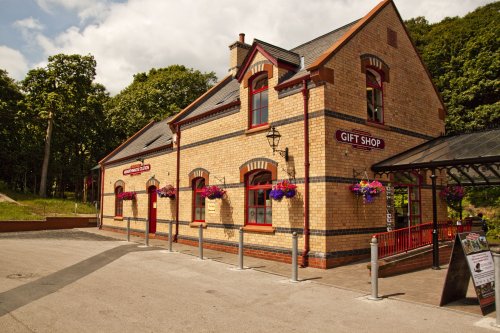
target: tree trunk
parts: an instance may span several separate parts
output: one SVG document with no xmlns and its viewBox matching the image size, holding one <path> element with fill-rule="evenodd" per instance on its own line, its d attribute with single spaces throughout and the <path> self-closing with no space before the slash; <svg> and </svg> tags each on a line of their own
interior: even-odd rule
<svg viewBox="0 0 500 333">
<path fill-rule="evenodd" d="M 51 110 L 49 114 L 48 124 L 45 141 L 45 147 L 42 168 L 40 183 L 40 188 L 39 195 L 42 197 L 46 197 L 47 180 L 48 166 L 50 157 L 51 139 L 52 134 L 53 130 L 53 113 Z"/>
</svg>

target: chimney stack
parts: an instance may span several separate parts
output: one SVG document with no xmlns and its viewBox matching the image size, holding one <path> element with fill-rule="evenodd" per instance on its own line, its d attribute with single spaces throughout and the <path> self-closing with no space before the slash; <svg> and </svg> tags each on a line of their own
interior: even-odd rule
<svg viewBox="0 0 500 333">
<path fill-rule="evenodd" d="M 239 36 L 239 40 L 235 42 L 229 46 L 230 52 L 230 58 L 229 71 L 234 78 L 239 69 L 248 52 L 251 47 L 251 45 L 245 43 L 245 34 L 240 32 Z"/>
</svg>

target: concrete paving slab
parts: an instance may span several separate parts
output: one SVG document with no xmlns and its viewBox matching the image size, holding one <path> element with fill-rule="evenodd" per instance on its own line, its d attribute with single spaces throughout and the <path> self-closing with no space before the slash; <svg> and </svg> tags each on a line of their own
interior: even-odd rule
<svg viewBox="0 0 500 333">
<path fill-rule="evenodd" d="M 379 302 L 369 301 L 367 292 L 335 287 L 327 281 L 339 282 L 339 277 L 331 277 L 335 270 L 326 271 L 303 269 L 300 276 L 306 282 L 290 283 L 290 265 L 272 265 L 255 258 L 248 258 L 244 265 L 260 267 L 240 271 L 230 270 L 237 265 L 221 261 L 237 260 L 223 253 L 204 249 L 208 260 L 194 260 L 193 255 L 179 253 L 175 255 L 167 254 L 164 247 L 139 248 L 137 243 L 124 243 L 116 233 L 117 240 L 102 241 L 75 239 L 66 242 L 57 238 L 54 245 L 59 251 L 51 250 L 46 240 L 11 238 L 9 244 L 3 242 L 9 238 L 0 239 L 0 254 L 7 248 L 16 248 L 17 258 L 0 256 L 0 267 L 16 264 L 18 269 L 42 271 L 40 277 L 3 290 L 0 294 L 0 330 L 8 332 L 163 332 L 167 331 L 182 332 L 378 332 L 423 332 L 431 330 L 435 332 L 492 332 L 500 330 L 488 325 L 481 316 L 388 297 Z M 67 254 L 56 258 L 44 256 L 43 250 Z M 174 249 L 190 252 L 188 248 L 175 243 Z M 94 235 L 108 236 L 105 232 L 93 230 Z M 42 270 L 46 263 L 52 264 L 51 269 Z M 80 245 L 80 241 L 87 242 L 88 247 Z M 40 246 L 39 255 L 32 256 Z M 151 243 L 162 243 L 156 239 Z M 59 258 L 64 264 L 57 264 Z"/>
</svg>

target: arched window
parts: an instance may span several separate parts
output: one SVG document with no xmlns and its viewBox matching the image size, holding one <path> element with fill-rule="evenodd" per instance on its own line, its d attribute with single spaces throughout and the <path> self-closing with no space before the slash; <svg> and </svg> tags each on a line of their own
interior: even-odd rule
<svg viewBox="0 0 500 333">
<path fill-rule="evenodd" d="M 192 181 L 193 195 L 193 222 L 205 222 L 205 199 L 201 195 L 202 191 L 205 186 L 205 178 L 196 178 Z"/>
<path fill-rule="evenodd" d="M 264 125 L 268 123 L 268 81 L 267 72 L 266 72 L 257 76 L 252 80 L 250 92 L 250 120 L 251 128 L 260 126 Z"/>
<path fill-rule="evenodd" d="M 118 195 L 123 192 L 123 186 L 116 186 L 115 189 L 115 216 L 118 217 L 123 217 L 123 199 L 119 198 Z"/>
<path fill-rule="evenodd" d="M 380 74 L 376 71 L 370 68 L 366 68 L 366 87 L 367 109 L 367 114 L 368 120 L 379 123 L 383 123 L 383 97 L 382 78 Z"/>
<path fill-rule="evenodd" d="M 272 174 L 268 171 L 259 170 L 253 173 L 252 173 L 247 176 L 246 189 L 246 224 L 251 225 L 272 225 L 272 201 L 269 195 L 272 188 Z"/>
</svg>

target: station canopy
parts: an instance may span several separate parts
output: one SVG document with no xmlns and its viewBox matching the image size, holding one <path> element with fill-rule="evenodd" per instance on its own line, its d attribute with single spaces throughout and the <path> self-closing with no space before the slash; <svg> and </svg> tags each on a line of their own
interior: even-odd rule
<svg viewBox="0 0 500 333">
<path fill-rule="evenodd" d="M 418 146 L 373 165 L 372 170 L 377 174 L 400 172 L 406 172 L 414 170 L 446 170 L 449 183 L 465 186 L 483 186 L 500 185 L 500 128 L 451 136 L 442 136 L 431 140 Z"/>
</svg>

